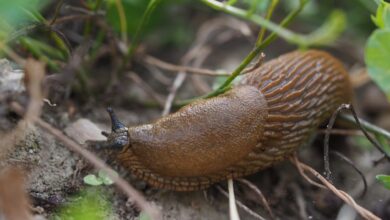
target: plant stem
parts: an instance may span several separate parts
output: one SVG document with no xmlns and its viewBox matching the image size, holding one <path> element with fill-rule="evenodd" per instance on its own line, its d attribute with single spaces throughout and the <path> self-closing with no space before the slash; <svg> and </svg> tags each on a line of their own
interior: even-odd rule
<svg viewBox="0 0 390 220">
<path fill-rule="evenodd" d="M 390 132 L 368 122 L 364 120 L 359 118 L 360 123 L 362 127 L 364 127 L 367 131 L 372 132 L 372 133 L 381 135 L 385 137 L 389 140 L 390 140 Z M 345 121 L 355 124 L 357 123 L 352 115 L 342 114 L 339 117 Z"/>
<path fill-rule="evenodd" d="M 335 10 L 324 24 L 319 28 L 315 31 L 309 34 L 305 35 L 295 33 L 283 27 L 257 15 L 247 16 L 247 11 L 231 6 L 225 4 L 214 0 L 200 0 L 210 7 L 227 13 L 241 18 L 247 20 L 251 21 L 275 33 L 287 41 L 298 45 L 302 47 L 307 47 L 311 45 L 321 45 L 326 44 L 332 42 L 345 27 L 345 14 L 338 10 Z M 300 4 L 308 2 L 308 0 L 301 0 Z"/>
<path fill-rule="evenodd" d="M 83 33 L 85 38 L 89 39 L 90 37 L 91 32 L 92 28 L 91 25 L 92 27 L 91 19 L 87 19 L 86 22 L 85 27 Z M 102 4 L 102 0 L 97 0 L 95 4 L 95 5 L 92 10 L 93 10 L 94 14 L 98 13 L 97 12 L 100 8 Z"/>
<path fill-rule="evenodd" d="M 141 22 L 137 28 L 136 32 L 133 38 L 131 45 L 128 50 L 127 56 L 126 57 L 125 62 L 131 58 L 139 42 L 139 39 L 141 34 L 144 27 L 147 23 L 151 15 L 157 6 L 161 1 L 162 0 L 150 0 L 150 1 L 144 13 L 142 19 L 141 17 Z"/>
<path fill-rule="evenodd" d="M 256 11 L 258 3 L 259 5 L 259 0 L 252 0 L 251 6 L 250 7 L 248 11 L 247 10 L 247 15 L 248 17 L 252 16 Z"/>
<path fill-rule="evenodd" d="M 236 0 L 229 0 L 229 1 L 225 3 L 228 5 L 233 5 L 238 1 Z"/>
<path fill-rule="evenodd" d="M 230 77 L 217 89 L 205 96 L 205 98 L 208 98 L 216 96 L 226 91 L 229 87 L 231 83 L 241 72 L 260 52 L 262 50 L 265 48 L 272 42 L 276 39 L 277 35 L 274 31 L 259 45 L 255 47 L 232 73 Z M 284 27 L 288 25 L 300 12 L 303 8 L 307 2 L 306 0 L 302 0 L 299 5 L 298 8 L 293 11 L 285 18 L 284 18 L 280 24 L 280 26 Z"/>
<path fill-rule="evenodd" d="M 225 92 L 230 88 L 230 84 L 260 52 L 262 50 L 275 40 L 278 35 L 273 31 L 262 43 L 254 48 L 244 59 L 240 64 L 232 73 L 220 87 L 208 94 L 198 97 L 191 99 L 184 100 L 180 102 L 176 103 L 175 107 L 176 106 L 180 107 L 188 104 L 198 99 L 203 98 L 209 98 L 214 97 Z M 299 5 L 296 9 L 291 12 L 283 19 L 279 25 L 283 27 L 287 26 L 301 11 L 307 2 L 307 0 L 301 0 Z"/>
<path fill-rule="evenodd" d="M 127 38 L 128 40 L 127 33 L 127 24 L 126 17 L 124 9 L 122 2 L 122 0 L 115 0 L 115 4 L 117 9 L 120 21 L 120 26 L 122 42 L 127 43 Z"/>
<path fill-rule="evenodd" d="M 233 183 L 233 179 L 229 178 L 231 179 L 228 179 L 228 185 L 229 209 L 229 215 L 231 220 L 240 220 L 237 209 L 235 196 Z"/>
<path fill-rule="evenodd" d="M 267 13 L 265 18 L 268 20 L 271 18 L 274 11 L 276 7 L 279 2 L 279 0 L 272 0 L 268 8 Z M 259 33 L 258 38 L 256 42 L 256 46 L 258 46 L 262 43 L 266 30 L 266 28 L 262 27 Z"/>
</svg>

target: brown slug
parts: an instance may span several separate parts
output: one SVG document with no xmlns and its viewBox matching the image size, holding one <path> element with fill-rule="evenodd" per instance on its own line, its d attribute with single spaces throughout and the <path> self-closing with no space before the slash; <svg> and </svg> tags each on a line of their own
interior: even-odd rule
<svg viewBox="0 0 390 220">
<path fill-rule="evenodd" d="M 213 183 L 230 178 L 236 178 L 257 172 L 287 158 L 301 145 L 305 143 L 312 132 L 322 122 L 341 104 L 350 102 L 352 93 L 349 77 L 339 60 L 324 52 L 312 50 L 293 52 L 283 55 L 264 64 L 257 69 L 243 76 L 242 80 L 226 93 L 210 99 L 196 101 L 182 108 L 178 111 L 149 124 L 126 128 L 109 109 L 113 126 L 111 134 L 105 133 L 109 140 L 99 146 L 108 150 L 120 164 L 154 187 L 182 191 L 198 190 L 209 186 Z"/>
</svg>

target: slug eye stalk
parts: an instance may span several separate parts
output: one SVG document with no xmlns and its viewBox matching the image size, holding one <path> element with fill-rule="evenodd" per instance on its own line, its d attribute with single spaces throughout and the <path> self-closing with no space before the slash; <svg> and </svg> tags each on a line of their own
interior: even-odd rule
<svg viewBox="0 0 390 220">
<path fill-rule="evenodd" d="M 89 141 L 88 144 L 94 148 L 99 150 L 102 149 L 106 149 L 108 148 L 117 150 L 121 150 L 129 144 L 129 137 L 128 128 L 121 122 L 119 120 L 115 113 L 111 107 L 108 107 L 107 110 L 111 120 L 112 129 L 110 133 L 103 131 L 102 132 L 102 136 L 103 134 L 106 138 L 107 136 L 107 141 Z"/>
</svg>

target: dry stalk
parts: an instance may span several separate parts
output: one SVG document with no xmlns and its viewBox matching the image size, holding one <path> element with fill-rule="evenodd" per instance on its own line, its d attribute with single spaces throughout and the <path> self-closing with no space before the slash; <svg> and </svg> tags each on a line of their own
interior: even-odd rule
<svg viewBox="0 0 390 220">
<path fill-rule="evenodd" d="M 299 161 L 295 153 L 294 155 L 291 159 L 291 161 L 297 168 L 299 170 L 301 174 L 305 172 L 311 173 L 314 176 L 322 183 L 321 188 L 326 188 L 333 192 L 337 197 L 338 197 L 357 211 L 364 219 L 371 220 L 380 220 L 380 218 L 375 215 L 371 212 L 363 207 L 357 204 L 353 198 L 345 192 L 336 188 L 333 184 L 329 182 L 326 178 L 319 174 L 319 173 L 309 166 Z M 309 183 L 315 183 L 312 179 Z M 320 184 L 317 183 L 313 185 L 319 186 Z M 306 176 L 305 179 L 310 178 Z"/>
<path fill-rule="evenodd" d="M 269 214 L 272 219 L 275 219 L 275 215 L 273 214 L 272 210 L 269 205 L 265 197 L 259 188 L 254 185 L 254 184 L 247 180 L 240 178 L 242 179 L 237 179 L 237 181 L 243 184 L 252 190 L 260 199 L 262 203 L 262 204 Z"/>
<path fill-rule="evenodd" d="M 253 211 L 248 207 L 238 200 L 236 200 L 236 204 L 243 210 L 250 215 L 256 219 L 261 220 L 266 220 L 266 219 Z M 228 192 L 225 191 L 222 187 L 218 186 L 216 186 L 218 190 L 219 191 L 225 196 L 228 198 L 229 198 Z"/>
</svg>

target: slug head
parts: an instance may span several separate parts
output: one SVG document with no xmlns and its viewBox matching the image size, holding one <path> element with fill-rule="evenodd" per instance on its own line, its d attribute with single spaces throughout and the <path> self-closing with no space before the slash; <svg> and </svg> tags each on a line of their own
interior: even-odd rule
<svg viewBox="0 0 390 220">
<path fill-rule="evenodd" d="M 95 149 L 99 150 L 103 149 L 112 150 L 118 150 L 120 151 L 129 145 L 129 137 L 128 128 L 121 122 L 120 122 L 115 113 L 111 107 L 107 107 L 107 111 L 109 114 L 111 120 L 112 128 L 111 133 L 106 132 L 102 130 L 102 136 L 103 134 L 106 138 L 107 136 L 107 141 L 90 141 L 89 144 L 93 146 Z"/>
</svg>

